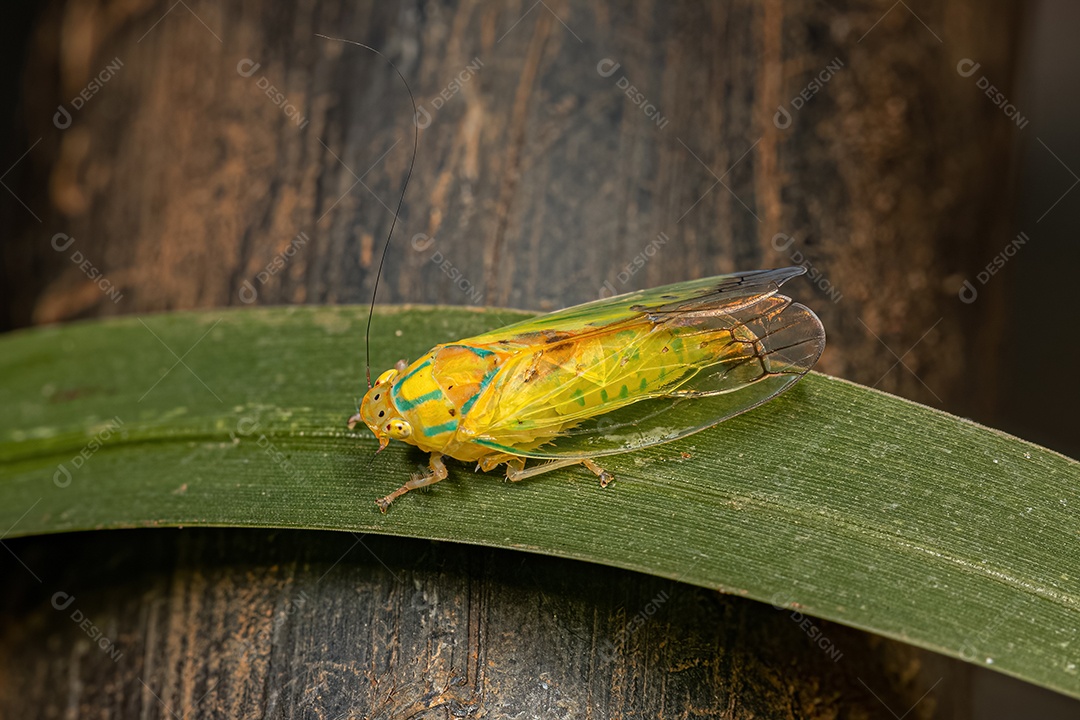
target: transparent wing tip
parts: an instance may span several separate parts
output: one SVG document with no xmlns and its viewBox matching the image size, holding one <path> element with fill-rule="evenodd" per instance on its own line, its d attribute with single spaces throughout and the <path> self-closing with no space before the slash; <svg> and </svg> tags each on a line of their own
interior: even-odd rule
<svg viewBox="0 0 1080 720">
<path fill-rule="evenodd" d="M 824 349 L 826 341 L 824 327 L 814 312 L 802 304 L 789 301 L 780 312 L 767 314 L 756 319 L 761 327 L 755 329 L 765 356 L 764 361 L 766 372 L 778 374 L 804 374 L 815 365 Z"/>
</svg>

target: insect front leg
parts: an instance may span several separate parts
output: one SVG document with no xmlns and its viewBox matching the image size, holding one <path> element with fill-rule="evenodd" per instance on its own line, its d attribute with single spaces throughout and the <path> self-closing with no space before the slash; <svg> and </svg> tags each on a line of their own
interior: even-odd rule
<svg viewBox="0 0 1080 720">
<path fill-rule="evenodd" d="M 554 460 L 528 469 L 513 467 L 508 461 L 507 477 L 511 482 L 516 482 L 557 469 L 577 464 L 582 464 L 599 478 L 601 487 L 607 487 L 614 479 L 612 475 L 601 467 L 594 461 L 590 459 L 566 459 L 564 460 Z"/>
<path fill-rule="evenodd" d="M 434 484 L 444 479 L 449 475 L 440 453 L 432 452 L 430 458 L 428 472 L 414 474 L 405 484 L 388 495 L 375 501 L 382 512 L 385 513 L 392 502 L 399 497 L 411 490 Z"/>
</svg>

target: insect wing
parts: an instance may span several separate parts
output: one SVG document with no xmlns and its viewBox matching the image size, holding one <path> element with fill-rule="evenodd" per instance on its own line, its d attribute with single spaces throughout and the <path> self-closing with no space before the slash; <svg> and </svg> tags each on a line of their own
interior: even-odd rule
<svg viewBox="0 0 1080 720">
<path fill-rule="evenodd" d="M 707 305 L 721 297 L 733 311 L 742 303 L 755 302 L 763 296 L 774 293 L 786 281 L 805 272 L 801 266 L 716 276 L 631 292 L 574 306 L 498 328 L 487 333 L 461 341 L 462 344 L 481 345 L 499 342 L 510 344 L 527 344 L 535 341 L 537 336 L 567 333 L 579 334 L 617 322 L 641 316 L 647 311 L 662 312 L 666 309 L 670 311 L 682 306 Z"/>
<path fill-rule="evenodd" d="M 811 310 L 778 293 L 779 284 L 803 272 L 802 267 L 715 277 L 652 289 L 579 306 L 497 330 L 487 341 L 524 343 L 536 333 L 574 333 L 578 338 L 635 318 L 659 328 L 675 325 L 689 337 L 725 338 L 730 350 L 683 373 L 683 380 L 660 395 L 623 403 L 608 411 L 591 408 L 561 416 L 577 423 L 538 448 L 509 447 L 498 441 L 503 428 L 495 422 L 487 439 L 476 440 L 493 448 L 535 458 L 586 458 L 626 452 L 684 437 L 762 404 L 792 385 L 815 364 L 825 345 L 824 328 Z M 620 347 L 619 352 L 631 354 L 648 340 L 648 332 L 641 332 L 636 340 Z M 522 410 L 509 410 L 502 422 L 508 430 L 520 418 Z M 530 405 L 551 401 L 543 395 L 528 398 Z M 588 375 L 590 368 L 578 366 L 565 372 Z"/>
</svg>

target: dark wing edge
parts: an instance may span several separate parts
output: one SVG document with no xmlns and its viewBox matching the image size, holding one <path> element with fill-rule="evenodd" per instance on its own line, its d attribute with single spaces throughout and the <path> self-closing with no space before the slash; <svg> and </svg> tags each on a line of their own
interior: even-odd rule
<svg viewBox="0 0 1080 720">
<path fill-rule="evenodd" d="M 591 328 L 630 319 L 646 313 L 669 314 L 679 312 L 680 308 L 713 306 L 726 303 L 732 313 L 739 308 L 756 302 L 764 296 L 775 294 L 786 281 L 805 273 L 805 268 L 798 266 L 789 267 L 715 276 L 630 292 L 577 305 L 501 327 L 458 342 L 478 345 L 512 339 L 516 336 L 537 333 L 587 332 Z M 744 303 L 736 302 L 741 297 Z"/>
</svg>

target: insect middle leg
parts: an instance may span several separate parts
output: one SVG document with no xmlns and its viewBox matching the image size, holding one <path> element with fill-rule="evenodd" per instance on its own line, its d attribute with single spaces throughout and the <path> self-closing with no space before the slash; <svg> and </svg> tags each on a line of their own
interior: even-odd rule
<svg viewBox="0 0 1080 720">
<path fill-rule="evenodd" d="M 524 468 L 526 458 L 505 453 L 495 453 L 483 457 L 479 459 L 476 468 L 478 471 L 489 472 L 501 464 L 506 463 L 509 469 L 519 470 Z"/>
<path fill-rule="evenodd" d="M 584 466 L 592 472 L 599 478 L 601 487 L 607 487 L 614 479 L 612 475 L 601 467 L 594 461 L 590 459 L 565 459 L 546 462 L 528 469 L 524 469 L 524 461 L 522 460 L 519 466 L 515 467 L 507 460 L 507 477 L 511 482 L 516 482 L 554 470 L 573 465 L 580 464 Z"/>
<path fill-rule="evenodd" d="M 386 496 L 376 500 L 376 504 L 384 514 L 392 502 L 399 497 L 411 490 L 434 484 L 444 479 L 449 475 L 440 453 L 432 452 L 429 461 L 429 471 L 415 474 L 405 484 Z"/>
</svg>

